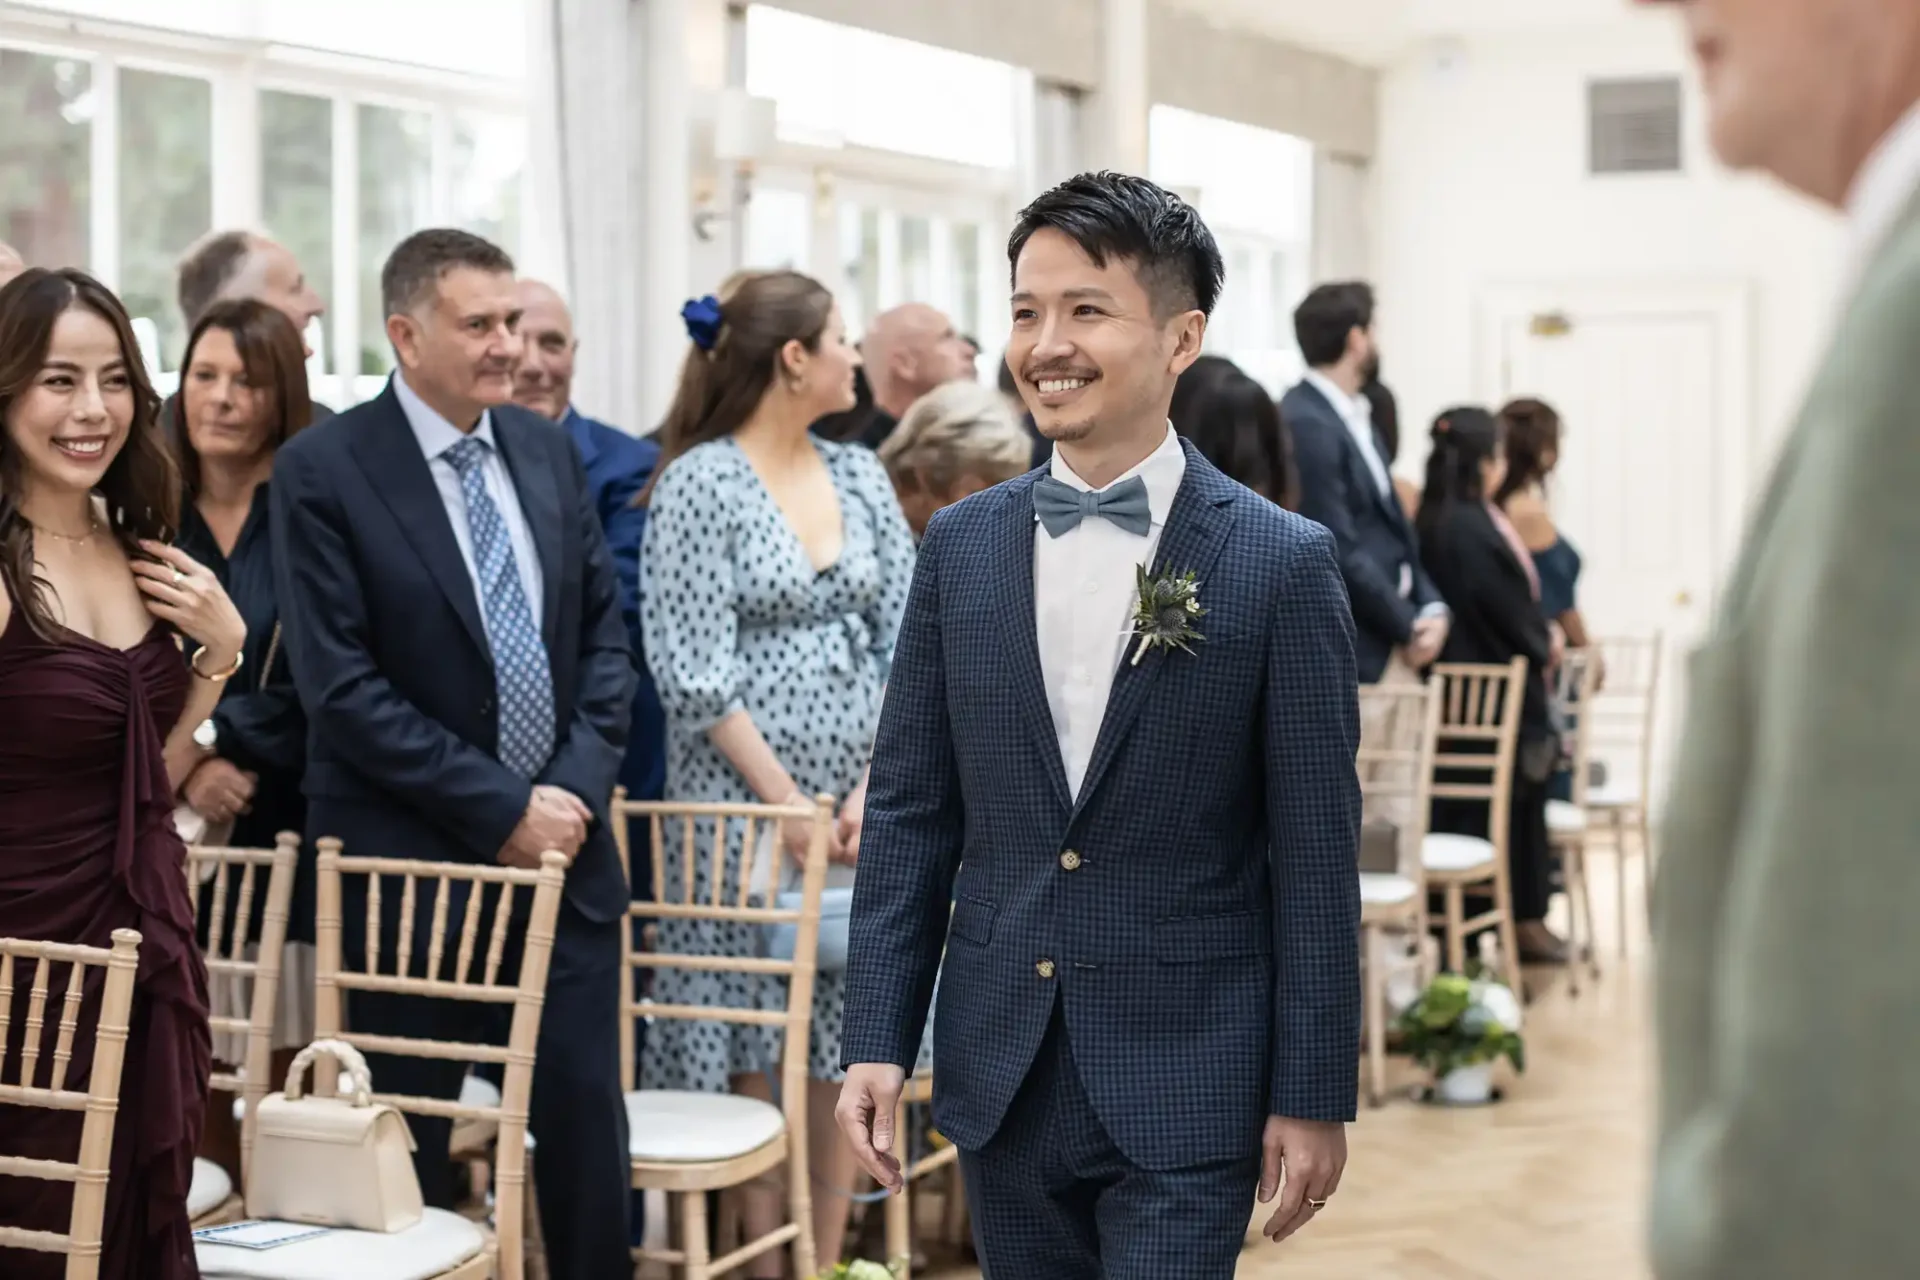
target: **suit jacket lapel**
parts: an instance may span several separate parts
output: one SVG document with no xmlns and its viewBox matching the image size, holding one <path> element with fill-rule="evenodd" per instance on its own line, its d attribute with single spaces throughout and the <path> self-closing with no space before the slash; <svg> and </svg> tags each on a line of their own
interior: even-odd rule
<svg viewBox="0 0 1920 1280">
<path fill-rule="evenodd" d="M 379 495 L 401 527 L 403 534 L 432 575 L 481 653 L 490 653 L 472 580 L 459 549 L 438 485 L 390 385 L 374 403 L 383 412 L 360 421 L 352 445 L 371 488 Z"/>
<path fill-rule="evenodd" d="M 1014 696 L 1036 745 L 1051 785 L 1063 808 L 1070 808 L 1072 803 L 1038 652 L 1034 571 L 1034 543 L 1037 524 L 1030 495 L 1037 472 L 1005 486 L 1001 524 L 994 552 L 994 577 L 1009 585 L 1012 637 L 1010 648 L 1014 675 Z"/>
<path fill-rule="evenodd" d="M 1235 493 L 1233 485 L 1183 438 L 1187 467 L 1149 571 L 1194 572 L 1199 580 L 1199 596 L 1203 608 L 1207 605 L 1208 574 L 1234 521 L 1230 507 Z M 1160 669 L 1169 661 L 1194 661 L 1195 656 L 1162 647 L 1151 648 L 1136 665 L 1132 661 L 1135 643 L 1130 640 L 1114 679 L 1089 766 L 1073 809 L 1075 816 L 1085 807 L 1131 728 Z M 1206 625 L 1204 618 L 1197 628 L 1205 644 Z"/>
<path fill-rule="evenodd" d="M 551 646 L 559 612 L 562 565 L 563 520 L 561 503 L 553 468 L 543 465 L 539 442 L 529 437 L 528 431 L 552 429 L 543 424 L 527 424 L 511 412 L 493 411 L 494 433 L 532 535 L 542 569 L 542 595 L 541 610 L 543 638 Z"/>
</svg>

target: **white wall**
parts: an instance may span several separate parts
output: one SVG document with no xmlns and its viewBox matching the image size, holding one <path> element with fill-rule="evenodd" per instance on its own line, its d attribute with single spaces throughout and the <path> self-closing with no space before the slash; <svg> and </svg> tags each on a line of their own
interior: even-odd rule
<svg viewBox="0 0 1920 1280">
<path fill-rule="evenodd" d="M 1677 32 L 1666 24 L 1624 20 L 1617 35 L 1552 41 L 1520 36 L 1461 45 L 1450 69 L 1441 72 L 1427 55 L 1395 65 L 1382 79 L 1373 260 L 1381 296 L 1380 332 L 1387 380 L 1400 398 L 1404 439 L 1399 468 L 1416 477 L 1425 460 L 1426 424 L 1446 405 L 1476 400 L 1475 302 L 1490 285 L 1593 280 L 1742 280 L 1751 283 L 1754 305 L 1752 487 L 1761 484 L 1831 323 L 1841 244 L 1837 218 L 1761 180 L 1730 177 L 1719 170 L 1703 139 L 1700 100 L 1689 85 L 1685 174 L 1587 177 L 1586 84 L 1589 77 L 1662 73 L 1684 68 Z"/>
</svg>

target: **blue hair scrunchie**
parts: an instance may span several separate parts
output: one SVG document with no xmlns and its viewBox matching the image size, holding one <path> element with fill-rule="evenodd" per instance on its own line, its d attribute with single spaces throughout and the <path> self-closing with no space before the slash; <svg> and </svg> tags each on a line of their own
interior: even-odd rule
<svg viewBox="0 0 1920 1280">
<path fill-rule="evenodd" d="M 680 312 L 690 339 L 703 352 L 711 352 L 717 344 L 724 321 L 719 301 L 713 296 L 709 295 L 687 302 Z"/>
</svg>

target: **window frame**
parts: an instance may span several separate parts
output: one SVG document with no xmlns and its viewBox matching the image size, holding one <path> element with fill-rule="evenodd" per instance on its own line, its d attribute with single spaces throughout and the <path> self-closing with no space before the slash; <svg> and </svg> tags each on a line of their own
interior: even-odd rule
<svg viewBox="0 0 1920 1280">
<path fill-rule="evenodd" d="M 528 127 L 527 85 L 516 81 L 261 41 L 198 34 L 50 12 L 8 9 L 0 13 L 0 48 L 87 64 L 93 105 L 89 131 L 89 272 L 118 293 L 122 282 L 119 149 L 119 78 L 122 68 L 202 79 L 211 85 L 211 207 L 213 227 L 261 226 L 260 93 L 269 91 L 325 100 L 332 105 L 332 277 L 315 283 L 327 302 L 325 372 L 310 370 L 314 398 L 342 408 L 377 393 L 386 377 L 359 375 L 358 108 L 361 104 L 426 113 L 432 139 L 429 223 L 451 219 L 456 186 L 452 163 L 453 119 L 464 112 Z M 154 384 L 165 395 L 177 388 L 178 371 L 164 368 L 165 357 L 148 352 Z M 520 198 L 525 209 L 531 181 L 531 165 L 522 170 Z"/>
</svg>

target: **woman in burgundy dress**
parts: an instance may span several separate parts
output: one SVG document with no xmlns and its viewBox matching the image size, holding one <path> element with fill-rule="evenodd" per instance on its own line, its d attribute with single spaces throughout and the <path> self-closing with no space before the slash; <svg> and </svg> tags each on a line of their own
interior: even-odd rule
<svg viewBox="0 0 1920 1280">
<path fill-rule="evenodd" d="M 31 269 L 0 291 L 0 726 L 0 936 L 105 946 L 118 927 L 141 931 L 138 975 L 112 1152 L 101 1271 L 102 1280 L 186 1280 L 197 1275 L 185 1206 L 205 1105 L 210 1058 L 205 971 L 195 941 L 181 844 L 170 821 L 175 787 L 195 757 L 191 730 L 211 713 L 223 683 L 238 667 L 245 626 L 212 573 L 166 543 L 177 529 L 178 478 L 159 431 L 158 407 L 125 312 L 113 294 L 81 272 Z M 76 1157 L 81 1116 L 0 1105 L 0 1153 L 66 1161 Z M 69 1187 L 0 1175 L 0 1223 L 63 1233 L 68 1227 Z M 24 1010 L 15 1009 L 3 1082 L 47 1085 L 55 1020 L 48 1018 L 35 1081 L 19 1081 Z M 0 1275 L 19 1280 L 62 1275 L 59 1256 L 0 1249 Z M 92 1053 L 76 1051 L 64 1085 L 85 1089 Z M 101 971 L 93 970 L 82 1024 L 97 1014 Z"/>
</svg>

